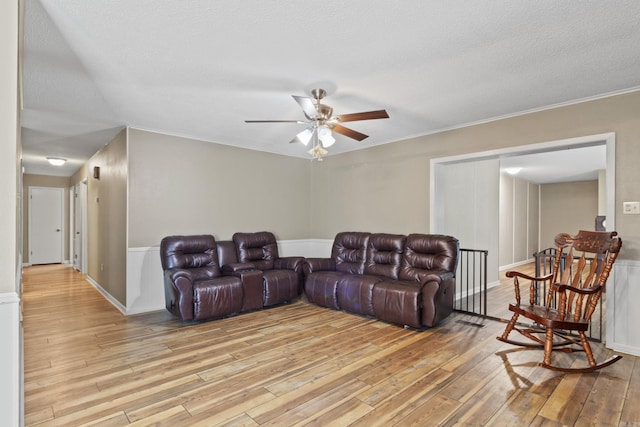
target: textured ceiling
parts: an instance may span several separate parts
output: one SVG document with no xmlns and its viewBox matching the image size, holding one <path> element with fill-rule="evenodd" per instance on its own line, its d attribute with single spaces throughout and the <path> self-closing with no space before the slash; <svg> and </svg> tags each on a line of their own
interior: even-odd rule
<svg viewBox="0 0 640 427">
<path fill-rule="evenodd" d="M 290 95 L 307 95 L 318 86 L 328 91 L 325 101 L 338 114 L 386 108 L 391 118 L 349 123 L 350 127 L 371 136 L 362 143 L 337 135 L 331 154 L 382 144 L 470 124 L 606 95 L 640 89 L 640 1 L 632 0 L 563 2 L 555 0 L 526 1 L 500 0 L 481 1 L 368 0 L 305 2 L 297 0 L 189 1 L 161 0 L 33 0 L 25 2 L 23 146 L 26 173 L 70 175 L 124 126 L 128 126 L 276 153 L 308 158 L 304 145 L 288 143 L 304 126 L 297 124 L 245 124 L 246 119 L 305 119 L 300 108 Z M 69 158 L 69 165 L 54 170 L 43 160 L 48 155 Z"/>
</svg>

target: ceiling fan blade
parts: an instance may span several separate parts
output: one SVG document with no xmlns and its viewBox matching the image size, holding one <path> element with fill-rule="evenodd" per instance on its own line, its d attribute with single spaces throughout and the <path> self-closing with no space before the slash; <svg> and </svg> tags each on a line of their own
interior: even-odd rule
<svg viewBox="0 0 640 427">
<path fill-rule="evenodd" d="M 245 120 L 245 123 L 306 123 L 305 121 L 295 120 Z"/>
<path fill-rule="evenodd" d="M 344 114 L 333 117 L 341 122 L 345 122 L 367 120 L 377 119 L 390 118 L 386 110 L 377 110 L 375 111 L 362 112 L 358 113 Z"/>
<path fill-rule="evenodd" d="M 292 96 L 301 107 L 307 118 L 312 119 L 317 118 L 318 114 L 315 104 L 311 98 L 307 97 L 292 95 Z"/>
<path fill-rule="evenodd" d="M 361 141 L 369 137 L 366 135 L 346 127 L 339 125 L 335 125 L 331 127 L 332 130 L 338 133 L 358 141 Z"/>
</svg>

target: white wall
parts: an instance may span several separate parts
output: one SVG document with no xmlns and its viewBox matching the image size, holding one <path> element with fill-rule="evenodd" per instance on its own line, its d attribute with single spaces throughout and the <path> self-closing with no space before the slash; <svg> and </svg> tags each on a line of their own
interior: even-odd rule
<svg viewBox="0 0 640 427">
<path fill-rule="evenodd" d="M 432 232 L 454 236 L 459 239 L 461 248 L 483 250 L 489 251 L 487 262 L 487 282 L 490 284 L 498 281 L 498 269 L 499 199 L 499 163 L 497 159 L 462 162 L 436 165 L 434 183 L 438 200 L 434 201 L 434 222 Z"/>
<path fill-rule="evenodd" d="M 539 214 L 539 186 L 522 179 L 503 173 L 500 177 L 500 235 L 499 239 L 500 251 L 499 265 L 502 270 L 530 261 L 534 252 L 538 251 Z"/>
<path fill-rule="evenodd" d="M 19 160 L 20 150 L 18 127 L 18 89 L 19 5 L 17 0 L 0 2 L 0 85 L 0 193 L 4 196 L 0 208 L 0 286 L 0 340 L 2 347 L 0 354 L 0 414 L 2 425 L 11 426 L 19 425 L 22 421 L 20 377 L 22 369 L 21 358 L 21 338 L 19 294 L 20 270 L 18 214 L 21 197 Z"/>
</svg>

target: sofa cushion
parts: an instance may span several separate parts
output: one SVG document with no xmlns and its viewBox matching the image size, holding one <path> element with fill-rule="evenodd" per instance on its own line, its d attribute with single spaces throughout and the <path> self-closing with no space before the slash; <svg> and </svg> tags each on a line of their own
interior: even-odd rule
<svg viewBox="0 0 640 427">
<path fill-rule="evenodd" d="M 219 264 L 221 266 L 239 264 L 236 251 L 235 244 L 229 240 L 223 241 L 216 241 Z"/>
<path fill-rule="evenodd" d="M 383 281 L 376 284 L 373 290 L 373 308 L 375 317 L 382 320 L 402 325 L 418 328 L 422 327 L 421 319 L 422 291 L 422 286 L 416 282 L 398 281 Z"/>
<path fill-rule="evenodd" d="M 336 292 L 337 300 L 340 309 L 355 313 L 372 316 L 374 315 L 372 298 L 374 286 L 384 279 L 380 276 L 364 275 L 346 275 L 339 280 Z"/>
<path fill-rule="evenodd" d="M 264 283 L 263 290 L 263 305 L 268 306 L 281 303 L 295 299 L 300 295 L 300 281 L 298 273 L 292 270 L 269 270 L 263 272 L 263 279 Z"/>
<path fill-rule="evenodd" d="M 255 268 L 261 270 L 273 270 L 274 260 L 279 258 L 277 242 L 274 235 L 270 232 L 262 231 L 264 232 L 236 233 L 233 235 L 232 239 L 236 246 L 238 261 L 242 263 L 249 262 L 254 264 Z"/>
<path fill-rule="evenodd" d="M 364 270 L 364 265 L 366 258 L 366 249 L 370 233 L 362 232 L 341 232 L 336 235 L 332 248 L 331 258 L 335 260 L 336 267 L 336 271 L 352 274 L 363 274 Z"/>
<path fill-rule="evenodd" d="M 160 249 L 161 261 L 163 270 L 176 269 L 190 269 L 194 281 L 208 279 L 221 276 L 221 274 L 218 263 L 218 257 L 215 239 L 212 235 L 197 235 L 193 236 L 169 236 L 162 239 Z"/>
<path fill-rule="evenodd" d="M 365 268 L 364 273 L 385 277 L 397 280 L 405 244 L 406 236 L 393 234 L 372 234 L 369 239 L 367 247 Z"/>
<path fill-rule="evenodd" d="M 242 283 L 239 278 L 231 276 L 226 276 L 204 281 L 197 282 L 193 285 L 194 299 L 194 320 L 200 320 L 232 314 L 241 311 L 243 302 L 243 294 Z"/>
<path fill-rule="evenodd" d="M 341 278 L 345 277 L 345 273 L 333 271 L 320 271 L 313 273 L 307 277 L 304 285 L 305 293 L 309 302 L 322 306 L 339 310 L 340 308 L 337 301 L 337 289 L 338 283 Z"/>
</svg>

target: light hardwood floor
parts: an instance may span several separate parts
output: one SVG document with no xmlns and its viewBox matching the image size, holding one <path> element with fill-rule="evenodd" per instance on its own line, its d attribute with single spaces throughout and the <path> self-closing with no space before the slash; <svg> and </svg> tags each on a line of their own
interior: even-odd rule
<svg viewBox="0 0 640 427">
<path fill-rule="evenodd" d="M 69 266 L 32 266 L 24 270 L 24 335 L 26 423 L 30 426 L 150 426 L 296 426 L 398 426 L 473 425 L 558 426 L 563 425 L 640 426 L 640 358 L 627 355 L 619 362 L 597 373 L 568 375 L 536 367 L 542 356 L 541 351 L 516 349 L 495 339 L 503 330 L 503 324 L 456 313 L 436 328 L 418 332 L 358 316 L 321 308 L 302 302 L 199 324 L 183 325 L 165 311 L 126 317 L 118 311 Z M 597 343 L 594 351 L 599 358 L 610 352 Z M 582 356 L 562 354 L 569 362 Z"/>
</svg>

